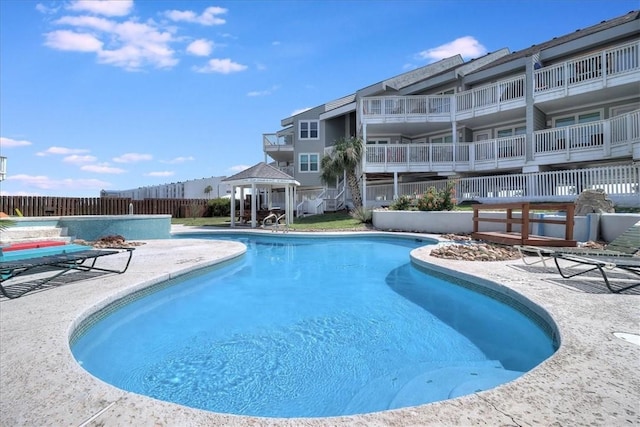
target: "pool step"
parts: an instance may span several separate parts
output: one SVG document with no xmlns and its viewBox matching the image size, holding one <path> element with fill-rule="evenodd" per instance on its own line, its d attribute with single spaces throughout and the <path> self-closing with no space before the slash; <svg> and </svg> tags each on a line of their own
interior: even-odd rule
<svg viewBox="0 0 640 427">
<path fill-rule="evenodd" d="M 42 240 L 47 240 L 52 241 L 57 240 L 65 242 L 69 242 L 72 241 L 73 237 L 67 235 L 67 227 L 62 228 L 53 226 L 10 226 L 0 232 L 0 243 L 4 245 L 21 242 L 30 242 Z"/>
<path fill-rule="evenodd" d="M 498 385 L 513 380 L 524 373 L 505 370 L 499 360 L 487 360 L 451 363 L 453 362 L 428 362 L 412 365 L 372 380 L 355 395 L 347 405 L 343 414 L 357 414 L 371 411 L 372 403 L 378 411 L 418 405 L 425 403 L 444 400 L 492 388 Z"/>
</svg>

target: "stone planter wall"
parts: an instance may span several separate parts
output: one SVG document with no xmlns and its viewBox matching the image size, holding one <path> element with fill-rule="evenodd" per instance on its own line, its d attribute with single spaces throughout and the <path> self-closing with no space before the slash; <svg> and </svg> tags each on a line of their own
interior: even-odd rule
<svg viewBox="0 0 640 427">
<path fill-rule="evenodd" d="M 375 228 L 384 231 L 394 231 L 417 232 L 436 234 L 459 233 L 471 233 L 473 229 L 473 211 L 446 211 L 438 212 L 374 210 L 372 220 Z M 575 217 L 574 226 L 574 239 L 581 242 L 601 240 L 608 242 L 614 239 L 636 222 L 640 220 L 640 214 L 610 214 L 591 214 Z M 564 226 L 562 225 L 532 223 L 529 232 L 533 234 L 553 237 L 564 238 Z M 481 223 L 478 231 L 505 231 L 505 225 L 498 223 Z M 490 213 L 483 213 L 483 217 L 504 218 L 504 212 L 496 212 L 495 216 Z M 556 215 L 550 214 L 534 214 L 548 218 Z M 514 231 L 520 231 L 519 226 L 514 226 Z"/>
</svg>

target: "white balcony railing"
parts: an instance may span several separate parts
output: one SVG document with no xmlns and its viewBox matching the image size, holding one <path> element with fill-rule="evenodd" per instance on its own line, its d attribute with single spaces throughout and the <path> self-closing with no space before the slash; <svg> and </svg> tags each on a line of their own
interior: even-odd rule
<svg viewBox="0 0 640 427">
<path fill-rule="evenodd" d="M 440 170 L 444 167 L 462 171 L 485 170 L 489 167 L 498 167 L 503 164 L 510 168 L 523 166 L 527 158 L 525 135 L 500 138 L 476 142 L 399 144 L 365 145 L 365 172 L 379 172 L 387 170 L 404 171 L 427 171 Z M 598 160 L 611 157 L 619 157 L 625 153 L 630 155 L 632 151 L 632 143 L 640 141 L 640 109 L 611 119 L 558 128 L 541 130 L 533 133 L 533 148 L 530 160 L 535 161 L 545 158 L 550 161 L 539 163 L 544 164 L 556 162 L 560 163 L 574 156 L 582 156 L 581 160 Z"/>
<path fill-rule="evenodd" d="M 635 42 L 600 51 L 596 53 L 538 69 L 534 73 L 534 95 L 566 88 L 587 82 L 602 81 L 615 76 L 637 72 L 640 68 L 640 42 Z"/>
<path fill-rule="evenodd" d="M 525 93 L 525 76 L 522 75 L 517 77 L 472 89 L 455 95 L 457 108 L 456 113 L 466 112 L 489 107 L 499 106 L 500 104 L 520 99 L 524 99 Z"/>
<path fill-rule="evenodd" d="M 483 202 L 533 201 L 573 201 L 578 194 L 586 189 L 603 189 L 614 203 L 624 206 L 640 206 L 640 164 L 628 164 L 584 169 L 529 173 L 455 179 L 456 201 L 460 202 L 472 200 Z M 391 204 L 395 196 L 422 194 L 432 187 L 442 190 L 446 188 L 447 180 L 441 180 L 398 184 L 398 195 L 393 194 L 394 188 L 393 184 L 377 185 L 368 185 L 366 191 L 367 206 L 371 207 Z"/>
<path fill-rule="evenodd" d="M 366 97 L 361 100 L 363 122 L 402 122 L 458 120 L 470 116 L 477 116 L 520 107 L 525 101 L 526 75 L 522 75 L 481 86 L 455 94 L 447 95 L 391 96 Z M 632 81 L 637 81 L 637 74 L 640 69 L 640 42 L 634 42 L 606 49 L 591 55 L 578 57 L 564 62 L 543 67 L 533 72 L 533 96 L 545 94 L 552 91 L 567 89 L 580 84 L 598 81 L 604 82 L 615 77 L 629 75 Z"/>
<path fill-rule="evenodd" d="M 524 100 L 525 94 L 525 75 L 516 77 L 476 88 L 453 95 L 390 96 L 374 97 L 366 97 L 361 100 L 364 120 L 381 119 L 392 121 L 405 121 L 428 120 L 440 121 L 444 119 L 451 120 L 459 113 L 467 113 L 490 108 L 499 109 L 503 106 L 518 100 Z M 454 99 L 456 104 L 456 110 L 453 109 Z"/>
<path fill-rule="evenodd" d="M 399 118 L 408 117 L 437 115 L 438 116 L 450 116 L 451 112 L 452 95 L 424 95 L 420 96 L 402 96 L 368 97 L 362 99 L 363 113 L 364 117 L 374 118 L 377 117 L 395 117 Z"/>
</svg>

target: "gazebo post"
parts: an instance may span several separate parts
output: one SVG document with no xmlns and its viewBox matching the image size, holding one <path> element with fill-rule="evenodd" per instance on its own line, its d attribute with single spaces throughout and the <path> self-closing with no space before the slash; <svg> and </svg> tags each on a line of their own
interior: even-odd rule
<svg viewBox="0 0 640 427">
<path fill-rule="evenodd" d="M 235 185 L 232 185 L 232 191 L 230 199 L 231 207 L 230 205 L 231 219 L 230 226 L 235 228 L 235 216 L 236 218 L 235 211 L 236 206 L 235 199 L 236 189 Z"/>
<path fill-rule="evenodd" d="M 285 188 L 285 211 L 286 217 L 285 215 L 286 226 L 290 225 L 290 218 L 292 213 L 291 204 L 292 206 L 290 195 L 290 186 L 288 183 Z"/>
<path fill-rule="evenodd" d="M 252 193 L 251 202 L 252 200 L 251 207 L 251 226 L 252 228 L 256 228 L 257 224 L 257 206 L 256 208 L 257 202 L 257 194 L 256 188 L 257 190 L 256 184 L 253 182 L 251 185 L 251 195 Z"/>
</svg>

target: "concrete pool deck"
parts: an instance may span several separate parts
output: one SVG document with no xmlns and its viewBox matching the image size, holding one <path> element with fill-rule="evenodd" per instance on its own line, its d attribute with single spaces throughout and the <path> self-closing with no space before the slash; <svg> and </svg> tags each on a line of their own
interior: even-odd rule
<svg viewBox="0 0 640 427">
<path fill-rule="evenodd" d="M 561 338 L 561 346 L 553 356 L 531 371 L 516 380 L 493 389 L 451 400 L 397 410 L 347 417 L 295 419 L 252 418 L 206 412 L 123 391 L 96 379 L 77 365 L 69 349 L 69 336 L 78 319 L 85 317 L 91 309 L 128 292 L 244 253 L 244 246 L 236 242 L 189 239 L 182 240 L 150 240 L 136 248 L 129 270 L 121 275 L 106 275 L 28 294 L 15 300 L 0 299 L 0 426 L 114 426 L 125 425 L 148 426 L 371 426 L 566 425 L 600 425 L 605 426 L 640 425 L 640 346 L 616 337 L 614 333 L 640 334 L 640 296 L 587 292 L 562 284 L 557 273 L 549 268 L 525 266 L 521 260 L 498 262 L 463 262 L 430 257 L 428 246 L 414 251 L 414 257 L 438 266 L 489 280 L 521 294 L 546 310 L 556 322 Z M 103 261 L 115 264 L 121 261 L 117 255 Z"/>
</svg>

